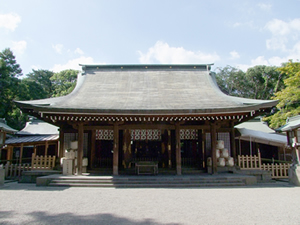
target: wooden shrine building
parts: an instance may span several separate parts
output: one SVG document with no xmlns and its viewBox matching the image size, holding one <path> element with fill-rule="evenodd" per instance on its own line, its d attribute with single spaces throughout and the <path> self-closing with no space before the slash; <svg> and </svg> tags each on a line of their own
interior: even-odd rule
<svg viewBox="0 0 300 225">
<path fill-rule="evenodd" d="M 18 106 L 25 112 L 60 128 L 60 144 L 59 157 L 63 157 L 66 149 L 70 148 L 71 141 L 78 140 L 78 158 L 88 157 L 90 169 L 109 167 L 114 175 L 118 175 L 120 171 L 128 170 L 133 167 L 135 161 L 158 161 L 158 168 L 173 169 L 177 175 L 182 175 L 182 168 L 187 166 L 199 169 L 207 169 L 206 161 L 207 157 L 212 157 L 212 173 L 217 173 L 216 143 L 217 139 L 226 139 L 225 143 L 232 156 L 236 157 L 234 126 L 261 114 L 275 106 L 277 102 L 271 101 L 248 99 L 228 96 L 221 92 L 216 83 L 214 73 L 210 71 L 212 63 L 207 65 L 82 65 L 82 72 L 78 76 L 77 85 L 73 92 L 67 96 L 40 100 L 16 102 Z M 82 174 L 82 161 L 78 160 L 78 174 Z"/>
</svg>

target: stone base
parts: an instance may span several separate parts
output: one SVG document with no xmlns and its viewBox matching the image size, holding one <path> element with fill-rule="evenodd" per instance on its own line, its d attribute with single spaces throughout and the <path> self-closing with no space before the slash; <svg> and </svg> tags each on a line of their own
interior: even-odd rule
<svg viewBox="0 0 300 225">
<path fill-rule="evenodd" d="M 35 170 L 31 171 L 24 171 L 22 174 L 22 176 L 19 182 L 22 183 L 36 183 L 38 177 L 51 175 L 54 174 L 58 174 L 62 173 L 60 171 L 50 170 Z"/>
<path fill-rule="evenodd" d="M 300 186 L 300 167 L 297 165 L 292 165 L 289 169 L 289 173 L 288 171 L 289 177 L 289 183 L 296 186 Z"/>
<path fill-rule="evenodd" d="M 231 173 L 233 173 L 237 170 L 236 169 L 233 165 L 233 167 L 226 166 L 224 167 L 217 167 L 217 173 L 229 173 L 227 172 Z M 211 174 L 212 172 L 212 167 L 210 166 L 208 166 L 207 169 L 208 174 Z"/>
<path fill-rule="evenodd" d="M 0 186 L 3 186 L 4 185 L 5 175 L 5 170 L 1 168 L 0 171 Z"/>
<path fill-rule="evenodd" d="M 271 171 L 259 170 L 238 170 L 234 172 L 238 174 L 243 174 L 253 176 L 255 176 L 257 180 L 257 182 L 273 182 L 272 180 Z"/>
</svg>

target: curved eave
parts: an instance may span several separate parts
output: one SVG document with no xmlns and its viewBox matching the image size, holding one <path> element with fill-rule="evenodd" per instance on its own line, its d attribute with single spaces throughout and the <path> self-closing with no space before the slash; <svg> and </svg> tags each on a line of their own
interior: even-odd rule
<svg viewBox="0 0 300 225">
<path fill-rule="evenodd" d="M 244 104 L 244 106 L 231 108 L 221 108 L 199 109 L 142 109 L 138 110 L 132 109 L 97 109 L 75 108 L 59 108 L 51 107 L 50 104 L 41 104 L 43 105 L 35 104 L 30 104 L 23 102 L 15 102 L 21 109 L 32 111 L 38 113 L 66 114 L 70 114 L 74 113 L 79 114 L 104 115 L 185 115 L 183 114 L 192 115 L 204 115 L 219 114 L 242 113 L 248 112 L 275 107 L 278 101 L 274 101 L 268 101 L 264 103 L 256 104 Z"/>
</svg>

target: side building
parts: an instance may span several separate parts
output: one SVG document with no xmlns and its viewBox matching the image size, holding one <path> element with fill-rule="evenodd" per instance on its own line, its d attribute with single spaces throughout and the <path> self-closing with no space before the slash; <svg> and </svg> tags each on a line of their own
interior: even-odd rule
<svg viewBox="0 0 300 225">
<path fill-rule="evenodd" d="M 257 100 L 228 96 L 221 92 L 216 83 L 214 73 L 210 71 L 212 64 L 202 65 L 82 65 L 82 73 L 78 74 L 77 86 L 71 94 L 61 97 L 30 101 L 17 102 L 18 106 L 25 112 L 60 128 L 59 139 L 59 158 L 63 157 L 66 149 L 70 149 L 72 141 L 78 141 L 77 158 L 87 157 L 89 162 L 89 169 L 110 168 L 113 175 L 129 172 L 134 167 L 134 163 L 140 161 L 157 161 L 159 169 L 173 171 L 176 175 L 181 175 L 186 167 L 202 170 L 207 170 L 207 158 L 211 158 L 212 166 L 210 170 L 213 174 L 217 172 L 217 140 L 223 140 L 226 147 L 232 157 L 236 158 L 237 154 L 235 141 L 234 126 L 253 118 L 269 110 L 276 105 L 277 101 Z M 77 165 L 78 169 L 77 174 L 82 174 L 82 161 L 78 160 Z"/>
</svg>

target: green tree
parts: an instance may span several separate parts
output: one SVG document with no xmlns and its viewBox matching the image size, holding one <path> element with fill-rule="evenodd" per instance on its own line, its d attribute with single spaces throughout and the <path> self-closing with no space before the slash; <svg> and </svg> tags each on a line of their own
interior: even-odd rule
<svg viewBox="0 0 300 225">
<path fill-rule="evenodd" d="M 280 101 L 277 105 L 277 109 L 278 111 L 274 114 L 266 118 L 265 120 L 268 121 L 270 127 L 277 128 L 285 124 L 287 117 L 294 116 L 300 114 L 300 62 L 294 62 L 291 60 L 287 63 L 286 63 L 281 67 L 278 70 L 282 75 L 287 77 L 284 80 L 285 88 L 281 90 L 276 92 L 273 98 Z"/>
<path fill-rule="evenodd" d="M 6 119 L 8 125 L 16 129 L 20 129 L 24 125 L 25 119 L 24 115 L 22 115 L 20 111 L 16 106 L 13 101 L 13 100 L 17 98 L 18 92 L 18 87 L 19 81 L 18 77 L 22 76 L 22 71 L 19 65 L 16 61 L 15 57 L 12 52 L 9 48 L 8 48 L 0 52 L 0 117 Z"/>
<path fill-rule="evenodd" d="M 272 99 L 270 98 L 274 96 L 274 93 L 283 88 L 284 88 L 284 81 L 283 83 L 284 74 L 280 73 L 281 72 L 277 70 L 277 67 L 273 66 L 258 65 L 253 67 L 249 68 L 246 73 L 246 80 L 248 81 L 249 87 L 247 91 L 248 91 L 248 95 L 247 97 L 255 99 Z"/>
<path fill-rule="evenodd" d="M 48 97 L 49 95 L 50 94 L 46 92 L 40 84 L 30 79 L 26 78 L 23 79 L 19 81 L 18 96 L 16 100 L 22 100 L 20 101 L 29 100 L 43 99 Z"/>
<path fill-rule="evenodd" d="M 236 68 L 230 66 L 226 66 L 226 67 L 217 69 L 216 78 L 217 83 L 221 90 L 226 94 L 233 96 L 243 97 L 246 95 L 245 90 L 249 89 L 248 88 L 248 84 L 246 79 L 245 78 L 245 74 L 243 71 Z"/>
<path fill-rule="evenodd" d="M 26 75 L 26 81 L 28 86 L 30 82 L 28 81 L 34 82 L 39 85 L 42 89 L 44 91 L 39 91 L 40 97 L 39 95 L 39 99 L 48 98 L 52 96 L 53 94 L 53 85 L 51 79 L 51 77 L 55 74 L 51 71 L 47 70 L 32 70 L 32 72 Z M 36 99 L 36 97 L 32 97 L 29 99 Z"/>
<path fill-rule="evenodd" d="M 219 86 L 221 90 L 225 93 L 229 95 L 247 98 L 258 99 L 270 99 L 274 94 L 276 92 L 284 87 L 284 83 L 283 80 L 285 75 L 281 73 L 277 69 L 277 67 L 260 65 L 249 68 L 246 73 L 240 70 L 230 66 L 227 66 L 223 68 L 218 68 L 218 71 L 216 75 L 216 79 Z"/>
<path fill-rule="evenodd" d="M 58 73 L 55 73 L 51 78 L 51 79 L 53 86 L 53 90 L 52 97 L 64 96 L 72 92 L 73 89 L 75 88 L 77 79 L 77 75 L 79 72 L 80 71 L 68 69 L 70 70 L 64 70 Z"/>
</svg>

